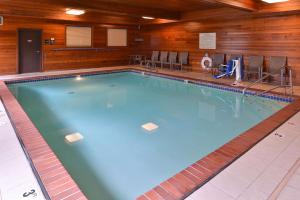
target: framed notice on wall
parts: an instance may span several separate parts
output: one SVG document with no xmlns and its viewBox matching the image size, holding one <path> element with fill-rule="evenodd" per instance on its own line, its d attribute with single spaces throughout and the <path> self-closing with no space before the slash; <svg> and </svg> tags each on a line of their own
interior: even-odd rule
<svg viewBox="0 0 300 200">
<path fill-rule="evenodd" d="M 107 32 L 107 46 L 127 46 L 127 29 L 108 29 Z"/>
<path fill-rule="evenodd" d="M 66 46 L 69 47 L 92 47 L 92 27 L 88 27 L 72 26 L 67 26 L 66 29 Z"/>
<path fill-rule="evenodd" d="M 202 49 L 216 49 L 216 33 L 199 33 L 199 48 Z"/>
</svg>

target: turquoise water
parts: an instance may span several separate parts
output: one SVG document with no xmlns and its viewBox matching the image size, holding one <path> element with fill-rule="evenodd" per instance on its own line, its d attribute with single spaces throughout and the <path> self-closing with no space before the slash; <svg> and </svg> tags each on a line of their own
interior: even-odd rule
<svg viewBox="0 0 300 200">
<path fill-rule="evenodd" d="M 156 77 L 151 77 L 129 72 L 117 73 L 83 77 L 79 80 L 73 78 L 36 82 L 13 84 L 8 86 L 43 136 L 83 191 L 90 200 L 132 200 L 216 149 L 285 106 L 286 104 L 257 97 L 248 97 L 244 99 L 241 94 L 204 87 Z M 79 142 L 71 144 L 65 141 L 64 136 L 78 131 L 84 138 Z M 149 122 L 155 123 L 159 128 L 151 132 L 144 131 L 140 126 Z"/>
</svg>

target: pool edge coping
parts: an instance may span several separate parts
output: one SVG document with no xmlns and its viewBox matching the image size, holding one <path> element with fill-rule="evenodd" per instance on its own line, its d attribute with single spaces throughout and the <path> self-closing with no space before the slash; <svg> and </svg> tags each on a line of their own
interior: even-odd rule
<svg viewBox="0 0 300 200">
<path fill-rule="evenodd" d="M 185 82 L 197 85 L 214 88 L 216 89 L 234 92 L 239 93 L 243 93 L 244 86 L 233 86 L 228 84 L 211 81 L 188 77 L 185 76 L 173 75 L 166 73 L 156 71 L 148 70 L 143 70 L 131 67 L 126 67 L 121 69 L 107 69 L 94 71 L 82 72 L 76 72 L 67 74 L 47 75 L 41 75 L 30 77 L 13 78 L 4 80 L 5 84 L 11 84 L 31 82 L 35 82 L 42 81 L 59 79 L 74 78 L 78 76 L 91 76 L 105 74 L 117 73 L 126 72 L 143 73 L 147 75 L 179 81 Z M 291 103 L 294 99 L 300 97 L 295 95 L 288 96 L 284 96 L 283 94 L 279 92 L 272 91 L 259 96 L 259 97 L 271 99 L 279 101 Z M 263 92 L 265 91 L 260 89 L 252 88 L 245 92 L 246 95 L 252 95 L 250 96 L 256 95 L 257 92 Z"/>
<path fill-rule="evenodd" d="M 200 187 L 241 156 L 288 119 L 300 110 L 300 100 L 297 96 L 294 101 L 282 109 L 263 121 L 225 144 L 221 147 L 170 178 L 137 198 L 139 200 L 154 200 L 161 199 L 165 200 L 178 199 L 183 199 Z M 11 121 L 16 128 L 16 131 L 22 140 L 31 159 L 38 172 L 43 184 L 52 200 L 61 199 L 87 199 L 76 183 L 39 132 L 18 102 L 7 87 L 7 81 L 0 81 L 0 95 L 12 121 Z M 42 78 L 45 77 L 50 79 L 80 75 L 88 75 L 118 72 L 124 72 L 129 71 L 142 72 L 170 77 L 177 78 L 182 80 L 197 81 L 230 87 L 229 85 L 223 84 L 219 84 L 214 82 L 163 73 L 148 71 L 128 67 L 123 69 L 97 70 L 98 71 L 72 73 L 68 74 L 27 77 L 17 79 L 18 81 L 23 80 Z M 57 175 L 60 175 L 59 181 L 55 179 Z"/>
</svg>

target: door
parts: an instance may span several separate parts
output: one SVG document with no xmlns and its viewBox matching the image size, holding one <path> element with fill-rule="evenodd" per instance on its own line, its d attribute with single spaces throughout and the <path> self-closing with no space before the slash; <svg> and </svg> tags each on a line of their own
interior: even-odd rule
<svg viewBox="0 0 300 200">
<path fill-rule="evenodd" d="M 41 53 L 42 47 L 42 31 L 40 30 L 26 29 L 19 29 L 18 33 L 19 39 L 19 73 L 21 73 L 40 72 L 42 68 L 42 51 Z"/>
</svg>

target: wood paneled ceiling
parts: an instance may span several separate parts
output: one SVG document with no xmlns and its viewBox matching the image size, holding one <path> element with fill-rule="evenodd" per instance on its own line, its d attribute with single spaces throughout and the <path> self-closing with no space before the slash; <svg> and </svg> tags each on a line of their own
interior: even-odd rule
<svg viewBox="0 0 300 200">
<path fill-rule="evenodd" d="M 128 6 L 132 6 L 141 8 L 154 9 L 163 10 L 171 12 L 183 12 L 187 11 L 200 9 L 201 10 L 215 8 L 222 6 L 214 3 L 198 0 L 96 0 L 96 2 L 102 3 L 106 3 L 110 2 L 116 4 Z"/>
<path fill-rule="evenodd" d="M 36 0 L 32 1 L 16 0 L 0 0 L 0 15 L 9 16 L 17 16 L 37 18 L 52 20 L 73 21 L 94 23 L 117 24 L 131 25 L 153 23 L 162 23 L 186 20 L 215 18 L 219 18 L 223 15 L 227 14 L 233 17 L 260 15 L 264 14 L 298 12 L 300 11 L 300 0 L 290 0 L 286 3 L 270 4 L 262 3 L 262 0 Z M 74 8 L 86 10 L 86 14 L 79 16 L 71 16 L 65 14 L 66 8 Z M 149 21 L 141 19 L 141 16 L 150 16 L 158 19 Z M 233 12 L 235 14 L 229 14 Z"/>
</svg>

